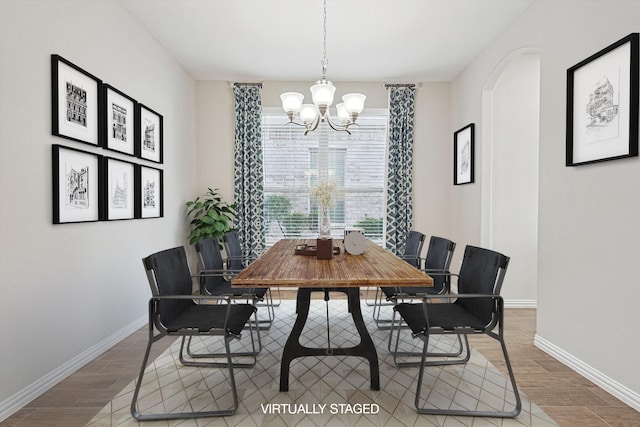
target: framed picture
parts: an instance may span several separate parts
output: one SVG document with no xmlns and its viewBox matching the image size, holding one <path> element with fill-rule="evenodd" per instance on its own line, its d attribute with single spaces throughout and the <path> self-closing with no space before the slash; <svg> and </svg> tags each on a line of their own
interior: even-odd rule
<svg viewBox="0 0 640 427">
<path fill-rule="evenodd" d="M 51 58 L 52 110 L 52 134 L 69 139 L 94 145 L 99 145 L 99 102 L 101 81 L 97 78 L 58 55 L 53 54 Z"/>
<path fill-rule="evenodd" d="M 136 165 L 136 191 L 135 195 L 136 205 L 136 218 L 157 218 L 163 216 L 163 171 L 155 168 L 140 165 Z"/>
<path fill-rule="evenodd" d="M 142 104 L 138 104 L 136 119 L 136 153 L 137 157 L 159 163 L 163 163 L 163 117 L 154 111 Z"/>
<path fill-rule="evenodd" d="M 454 185 L 459 185 L 473 183 L 474 181 L 474 124 L 472 123 L 464 127 L 454 133 Z"/>
<path fill-rule="evenodd" d="M 101 97 L 103 101 L 101 116 L 102 115 L 105 125 L 103 131 L 103 142 L 102 144 L 104 148 L 135 156 L 135 113 L 136 101 L 108 84 L 102 84 L 103 93 Z"/>
<path fill-rule="evenodd" d="M 104 186 L 103 192 L 104 196 L 104 220 L 110 220 L 133 219 L 135 211 L 134 190 L 135 192 L 134 176 L 135 165 L 132 163 L 108 157 L 104 157 L 104 164 L 103 168 L 104 178 L 103 180 Z"/>
<path fill-rule="evenodd" d="M 638 156 L 638 92 L 639 88 L 638 33 L 633 33 L 602 50 L 567 70 L 567 103 L 566 166 L 574 166 L 634 156 Z"/>
<path fill-rule="evenodd" d="M 91 153 L 58 145 L 52 145 L 53 224 L 99 221 L 101 216 L 101 203 L 99 179 L 101 175 L 101 156 Z"/>
</svg>

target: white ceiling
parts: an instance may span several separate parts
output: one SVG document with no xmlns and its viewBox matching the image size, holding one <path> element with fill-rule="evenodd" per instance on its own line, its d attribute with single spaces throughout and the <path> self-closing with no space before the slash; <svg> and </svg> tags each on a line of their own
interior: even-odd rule
<svg viewBox="0 0 640 427">
<path fill-rule="evenodd" d="M 327 78 L 336 81 L 379 81 L 388 82 L 450 81 L 493 40 L 513 22 L 534 0 L 327 0 Z M 270 80 L 297 81 L 312 81 L 321 78 L 322 40 L 322 0 L 116 0 L 197 80 L 261 81 Z"/>
</svg>

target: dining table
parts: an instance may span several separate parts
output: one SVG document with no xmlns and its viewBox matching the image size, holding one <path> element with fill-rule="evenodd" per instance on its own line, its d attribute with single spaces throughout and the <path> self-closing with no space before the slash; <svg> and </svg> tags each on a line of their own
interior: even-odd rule
<svg viewBox="0 0 640 427">
<path fill-rule="evenodd" d="M 360 304 L 360 287 L 407 287 L 411 286 L 426 287 L 433 286 L 433 278 L 367 238 L 363 254 L 353 255 L 345 252 L 342 240 L 333 240 L 332 245 L 335 251 L 330 259 L 321 259 L 313 255 L 301 254 L 300 248 L 316 245 L 316 239 L 284 239 L 277 242 L 230 280 L 233 287 L 249 288 L 282 287 L 298 288 L 296 306 L 297 317 L 283 349 L 281 362 L 280 391 L 289 391 L 289 366 L 294 359 L 307 356 L 356 356 L 366 358 L 369 363 L 371 380 L 370 387 L 374 390 L 380 390 L 379 368 L 376 348 L 364 322 Z M 347 295 L 348 307 L 361 342 L 353 347 L 332 347 L 329 340 L 327 348 L 312 348 L 300 344 L 300 338 L 308 317 L 312 292 L 324 292 L 326 301 L 329 297 L 329 292 L 340 292 Z"/>
</svg>

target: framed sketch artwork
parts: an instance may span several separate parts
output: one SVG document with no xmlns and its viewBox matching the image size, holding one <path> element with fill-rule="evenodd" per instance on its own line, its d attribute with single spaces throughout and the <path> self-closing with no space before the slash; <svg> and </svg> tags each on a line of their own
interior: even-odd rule
<svg viewBox="0 0 640 427">
<path fill-rule="evenodd" d="M 462 128 L 454 133 L 454 185 L 459 185 L 473 183 L 474 181 L 474 124 L 472 123 Z"/>
<path fill-rule="evenodd" d="M 591 56 L 567 70 L 567 103 L 566 166 L 574 166 L 628 157 L 638 156 L 638 139 L 639 43 L 639 33 L 633 33 Z"/>
<path fill-rule="evenodd" d="M 58 145 L 52 145 L 53 220 L 53 224 L 99 221 L 101 216 L 101 202 L 99 180 L 101 172 L 101 156 L 95 154 Z"/>
<path fill-rule="evenodd" d="M 99 101 L 101 81 L 87 72 L 58 55 L 53 54 L 51 58 L 52 110 L 52 134 L 69 139 L 94 145 L 99 145 Z"/>
<path fill-rule="evenodd" d="M 138 165 L 136 167 L 136 190 L 135 194 L 136 208 L 136 218 L 157 218 L 163 216 L 163 171 L 155 168 Z"/>
<path fill-rule="evenodd" d="M 133 156 L 135 155 L 135 136 L 134 132 L 135 128 L 135 113 L 136 101 L 108 84 L 104 84 L 102 88 L 103 110 L 101 113 L 105 124 L 103 131 L 103 147 L 112 150 L 127 154 Z"/>
<path fill-rule="evenodd" d="M 136 153 L 137 157 L 159 163 L 163 163 L 163 117 L 154 111 L 144 105 L 138 104 L 136 119 Z"/>
<path fill-rule="evenodd" d="M 103 191 L 104 197 L 104 204 L 105 220 L 134 219 L 134 208 L 134 169 L 135 165 L 132 163 L 112 158 L 104 157 L 104 165 L 103 169 L 104 173 L 104 187 Z"/>
</svg>

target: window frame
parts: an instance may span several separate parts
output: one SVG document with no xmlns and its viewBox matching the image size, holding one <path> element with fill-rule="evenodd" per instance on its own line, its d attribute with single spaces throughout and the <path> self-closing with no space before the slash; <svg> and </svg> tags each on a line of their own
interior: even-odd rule
<svg viewBox="0 0 640 427">
<path fill-rule="evenodd" d="M 381 182 L 376 181 L 379 186 L 372 186 L 368 188 L 349 187 L 347 194 L 359 194 L 374 193 L 380 195 L 381 201 L 377 208 L 380 213 L 382 229 L 380 235 L 370 236 L 374 241 L 384 247 L 386 240 L 387 186 L 388 156 L 388 121 L 389 113 L 388 108 L 369 108 L 360 116 L 364 118 L 375 117 L 384 118 L 384 131 L 383 164 L 379 173 Z M 265 228 L 271 227 L 272 221 L 268 221 L 267 195 L 271 193 L 275 194 L 289 192 L 303 195 L 308 194 L 312 186 L 310 177 L 309 184 L 309 189 L 303 190 L 280 185 L 268 184 L 269 174 L 269 167 L 265 157 L 263 157 L 264 174 L 264 197 L 265 207 L 264 212 Z M 348 174 L 347 169 L 348 153 L 348 143 L 341 147 L 342 138 L 331 140 L 331 135 L 338 135 L 342 133 L 331 130 L 327 127 L 327 131 L 319 130 L 327 133 L 328 150 L 333 150 L 333 154 L 342 151 L 343 170 L 341 174 L 343 181 L 340 191 L 344 191 Z M 269 123 L 265 123 L 265 119 L 272 120 L 281 117 L 283 126 L 291 126 L 297 128 L 296 124 L 287 125 L 287 118 L 280 108 L 270 107 L 263 107 L 262 114 L 262 131 L 263 156 L 268 152 L 266 147 L 268 134 L 265 130 Z M 342 215 L 336 215 L 335 208 L 331 210 L 332 230 L 352 227 L 347 220 L 349 215 L 345 201 L 339 201 L 338 204 L 342 203 L 344 206 Z M 319 134 L 315 130 L 316 136 L 311 133 L 305 138 L 310 138 L 313 142 L 317 141 L 318 147 L 309 147 L 309 167 L 314 163 L 320 164 L 320 160 L 314 158 L 313 149 L 317 150 L 315 156 L 319 158 L 320 147 Z M 312 200 L 308 197 L 308 205 L 307 209 L 309 221 L 309 231 L 317 229 L 317 211 Z M 271 242 L 269 229 L 265 229 L 267 248 L 276 242 Z M 303 235 L 294 237 L 305 238 L 317 237 L 317 233 L 313 232 L 313 236 Z M 277 222 L 286 238 L 292 238 L 285 234 L 282 224 Z M 359 131 L 356 124 L 351 129 L 354 134 Z M 339 238 L 338 233 L 333 232 L 333 238 Z M 340 217 L 341 222 L 337 222 L 332 219 Z M 331 156 L 331 151 L 327 151 L 328 156 Z M 379 218 L 376 214 L 371 218 Z M 314 224 L 314 211 L 316 220 Z M 320 171 L 315 175 L 321 175 Z M 380 142 L 381 138 L 375 140 Z M 319 126 L 326 126 L 325 123 Z"/>
</svg>

